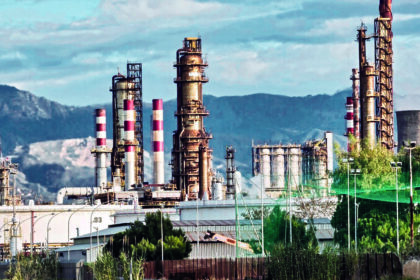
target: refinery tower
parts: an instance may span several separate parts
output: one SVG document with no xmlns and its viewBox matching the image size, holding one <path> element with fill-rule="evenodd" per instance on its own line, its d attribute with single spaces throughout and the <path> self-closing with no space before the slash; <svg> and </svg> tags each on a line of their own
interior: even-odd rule
<svg viewBox="0 0 420 280">
<path fill-rule="evenodd" d="M 208 199 L 210 195 L 208 186 L 211 184 L 211 165 L 212 155 L 208 145 L 211 138 L 211 134 L 207 133 L 204 127 L 203 118 L 209 115 L 203 104 L 202 84 L 208 82 L 208 78 L 205 76 L 204 69 L 208 64 L 202 59 L 201 42 L 201 38 L 184 38 L 183 47 L 176 52 L 176 62 L 174 65 L 177 71 L 177 77 L 173 80 L 177 85 L 177 109 L 175 115 L 177 118 L 177 130 L 173 133 L 172 165 L 172 170 L 173 182 L 182 193 L 182 199 Z"/>
</svg>

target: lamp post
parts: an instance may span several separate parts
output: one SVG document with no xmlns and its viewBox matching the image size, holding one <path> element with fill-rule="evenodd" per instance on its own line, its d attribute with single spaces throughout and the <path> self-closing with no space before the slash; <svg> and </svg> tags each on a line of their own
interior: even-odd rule
<svg viewBox="0 0 420 280">
<path fill-rule="evenodd" d="M 63 213 L 66 213 L 71 211 L 69 208 L 68 210 L 64 212 L 60 212 L 56 214 L 53 213 L 47 224 L 47 231 L 46 248 L 47 252 L 49 249 L 49 236 L 50 226 L 49 228 L 50 223 L 54 217 L 55 217 Z"/>
<path fill-rule="evenodd" d="M 92 221 L 93 213 L 103 204 L 98 204 L 92 211 L 90 217 L 90 262 L 92 262 Z"/>
<path fill-rule="evenodd" d="M 351 174 L 354 175 L 354 206 L 355 224 L 355 236 L 355 250 L 357 254 L 357 191 L 356 184 L 357 186 L 356 180 L 356 176 L 361 174 L 361 170 L 359 169 L 351 169 Z"/>
<path fill-rule="evenodd" d="M 34 235 L 35 229 L 34 231 L 35 225 L 38 221 L 44 217 L 51 216 L 49 215 L 53 215 L 56 213 L 50 213 L 45 215 L 44 215 L 40 217 L 36 220 L 34 222 L 32 227 L 31 228 L 31 242 L 30 246 L 31 254 L 32 256 L 33 251 Z"/>
<path fill-rule="evenodd" d="M 352 157 L 342 159 L 343 164 L 344 163 L 346 163 L 347 167 L 347 178 L 348 194 L 347 198 L 348 222 L 348 251 L 350 251 L 350 206 L 349 208 L 350 202 L 349 198 L 350 192 L 350 162 L 351 164 L 354 160 Z"/>
<path fill-rule="evenodd" d="M 416 146 L 416 141 L 411 141 L 408 143 L 407 141 L 403 141 L 403 143 L 404 149 L 409 150 L 409 161 L 410 181 L 410 224 L 411 224 L 410 228 L 411 244 L 413 248 L 414 246 L 414 210 L 413 197 L 412 178 L 412 151 Z"/>
<path fill-rule="evenodd" d="M 397 255 L 399 255 L 399 219 L 398 194 L 398 169 L 401 168 L 402 164 L 401 162 L 392 162 L 390 163 L 392 168 L 395 169 L 396 195 L 396 215 L 397 233 Z"/>
<path fill-rule="evenodd" d="M 89 205 L 85 205 L 81 207 L 72 212 L 70 216 L 69 215 L 68 224 L 68 245 L 67 243 L 68 251 L 68 262 L 70 259 L 70 244 L 69 246 L 70 240 L 69 236 L 70 234 L 70 221 L 73 215 L 79 211 L 80 210 L 88 206 L 91 206 Z"/>
<path fill-rule="evenodd" d="M 160 209 L 161 215 L 161 252 L 162 268 L 162 277 L 164 274 L 164 255 L 163 238 L 163 210 L 164 206 L 163 204 L 159 205 L 161 206 L 161 211 Z"/>
</svg>

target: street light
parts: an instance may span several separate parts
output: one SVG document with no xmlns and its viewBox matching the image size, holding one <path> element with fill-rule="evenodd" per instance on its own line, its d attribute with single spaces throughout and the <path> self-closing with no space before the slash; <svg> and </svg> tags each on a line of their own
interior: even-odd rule
<svg viewBox="0 0 420 280">
<path fill-rule="evenodd" d="M 361 174 L 361 170 L 359 169 L 351 169 L 351 174 L 354 175 L 354 203 L 355 221 L 355 250 L 357 254 L 357 197 L 356 180 L 356 176 Z"/>
<path fill-rule="evenodd" d="M 56 214 L 52 213 L 52 217 L 49 220 L 47 224 L 47 232 L 46 247 L 47 252 L 49 249 L 49 236 L 50 226 L 49 228 L 50 223 L 54 217 L 55 217 L 63 213 L 67 213 L 65 211 L 64 212 L 60 212 Z M 72 210 L 68 209 L 67 212 L 69 212 Z"/>
<path fill-rule="evenodd" d="M 348 251 L 350 251 L 350 208 L 349 206 L 350 202 L 349 198 L 350 190 L 350 162 L 351 164 L 354 160 L 353 158 L 349 157 L 350 158 L 346 158 L 342 159 L 342 162 L 347 164 L 347 178 L 348 194 L 347 198 L 348 222 Z"/>
<path fill-rule="evenodd" d="M 416 146 L 416 141 L 412 141 L 408 142 L 407 141 L 403 141 L 403 143 L 404 149 L 409 150 L 409 161 L 410 181 L 410 223 L 411 225 L 410 228 L 411 244 L 414 248 L 414 212 L 413 197 L 412 178 L 412 158 L 411 160 L 412 151 Z"/>
<path fill-rule="evenodd" d="M 399 219 L 398 200 L 398 169 L 401 168 L 402 164 L 401 162 L 392 162 L 390 163 L 392 168 L 395 169 L 395 173 L 396 187 L 396 214 L 397 232 L 397 255 L 399 255 Z"/>
<path fill-rule="evenodd" d="M 93 214 L 96 210 L 96 209 L 102 205 L 103 204 L 99 204 L 92 210 L 90 218 L 90 262 L 92 262 L 92 220 Z M 99 246 L 99 244 L 96 245 Z"/>
<path fill-rule="evenodd" d="M 68 245 L 67 243 L 68 251 L 68 262 L 70 259 L 70 237 L 69 239 L 70 231 L 70 221 L 73 215 L 79 211 L 80 210 L 88 206 L 91 206 L 88 204 L 86 205 L 85 205 L 79 208 L 72 212 L 70 216 L 69 215 L 68 224 Z"/>
<path fill-rule="evenodd" d="M 161 251 L 162 267 L 162 277 L 164 274 L 164 255 L 163 238 L 163 210 L 164 206 L 163 204 L 159 205 L 161 206 L 161 211 L 160 209 L 161 215 Z"/>
<path fill-rule="evenodd" d="M 38 221 L 44 217 L 51 216 L 49 215 L 54 215 L 54 213 L 50 213 L 45 215 L 44 215 L 40 217 L 36 220 L 34 222 L 32 227 L 31 228 L 31 246 L 30 244 L 31 256 L 33 252 L 34 235 L 34 231 L 35 225 Z"/>
</svg>

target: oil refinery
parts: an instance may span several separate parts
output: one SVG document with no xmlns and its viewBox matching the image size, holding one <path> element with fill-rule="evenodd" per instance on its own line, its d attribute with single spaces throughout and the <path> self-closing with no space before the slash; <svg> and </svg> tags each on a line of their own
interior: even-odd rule
<svg viewBox="0 0 420 280">
<path fill-rule="evenodd" d="M 171 114 L 164 111 L 163 97 L 154 95 L 152 102 L 151 131 L 153 176 L 151 182 L 145 182 L 145 161 L 144 120 L 150 116 L 144 116 L 143 91 L 143 62 L 127 62 L 125 75 L 119 72 L 110 78 L 110 90 L 109 99 L 112 103 L 112 120 L 106 119 L 106 108 L 96 108 L 95 113 L 95 147 L 90 151 L 95 160 L 95 180 L 92 187 L 61 187 L 57 192 L 56 202 L 46 205 L 36 205 L 33 200 L 24 205 L 20 196 L 16 193 L 15 178 L 20 167 L 9 159 L 0 159 L 0 209 L 2 216 L 0 221 L 1 255 L 3 259 L 14 257 L 18 251 L 33 251 L 71 245 L 73 238 L 90 234 L 90 248 L 92 252 L 92 233 L 107 229 L 111 225 L 144 219 L 145 214 L 161 210 L 175 222 L 195 221 L 198 229 L 200 220 L 234 220 L 247 211 L 244 201 L 237 202 L 237 195 L 244 191 L 241 176 L 235 162 L 235 146 L 225 142 L 224 174 L 217 173 L 213 163 L 213 139 L 218 137 L 205 128 L 205 120 L 210 114 L 203 99 L 203 85 L 210 81 L 204 72 L 208 64 L 202 50 L 202 39 L 198 37 L 185 37 L 176 54 L 174 82 L 176 86 L 176 129 L 172 134 L 172 143 L 164 142 L 164 115 Z M 363 23 L 357 31 L 359 68 L 352 68 L 352 95 L 345 100 L 345 135 L 349 137 L 348 151 L 360 149 L 363 144 L 371 148 L 378 144 L 391 151 L 395 149 L 394 128 L 392 21 L 391 0 L 381 0 L 379 6 L 380 16 L 374 20 L 374 33 L 369 36 Z M 326 128 L 321 139 L 307 139 L 302 143 L 273 143 L 272 139 L 250 145 L 251 171 L 255 182 L 253 188 L 260 192 L 246 203 L 255 208 L 276 205 L 287 208 L 291 212 L 298 210 L 301 199 L 292 196 L 299 193 L 305 201 L 310 196 L 320 198 L 319 205 L 326 203 L 334 210 L 338 200 L 336 195 L 331 193 L 332 177 L 334 169 L 334 134 Z M 420 139 L 420 132 L 410 130 L 412 122 L 419 124 L 420 112 L 397 112 L 399 124 L 398 143 L 407 138 Z M 367 56 L 367 41 L 374 40 L 374 63 L 369 63 Z M 332 218 L 329 212 L 312 214 L 310 218 Z M 169 166 L 165 166 L 165 146 L 171 148 Z M 165 178 L 165 171 L 171 167 L 171 178 Z M 112 132 L 107 131 L 107 122 L 112 122 Z M 112 146 L 107 146 L 107 139 L 112 137 Z M 205 237 L 196 230 L 198 240 Z M 194 256 L 199 256 L 198 241 Z M 305 218 L 306 212 L 301 210 L 298 214 Z M 356 139 L 350 142 L 351 135 Z"/>
</svg>

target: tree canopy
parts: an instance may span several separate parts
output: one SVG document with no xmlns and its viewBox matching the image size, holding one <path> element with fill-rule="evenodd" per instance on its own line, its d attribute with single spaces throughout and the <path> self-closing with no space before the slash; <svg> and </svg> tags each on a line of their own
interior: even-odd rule
<svg viewBox="0 0 420 280">
<path fill-rule="evenodd" d="M 116 258 L 120 256 L 121 252 L 125 252 L 126 254 L 145 259 L 146 261 L 160 259 L 161 255 L 161 212 L 160 212 L 146 214 L 145 223 L 138 221 L 134 222 L 126 231 L 117 234 L 105 245 L 105 250 L 110 252 Z M 188 241 L 182 229 L 174 229 L 169 217 L 163 216 L 162 220 L 164 241 L 163 242 L 164 256 L 165 260 L 182 259 L 187 257 L 191 251 L 191 245 Z"/>
</svg>

